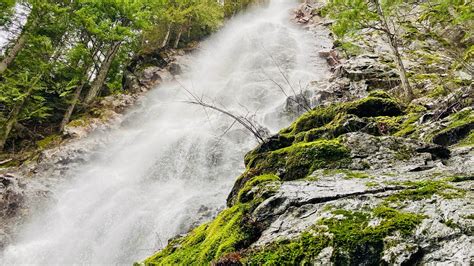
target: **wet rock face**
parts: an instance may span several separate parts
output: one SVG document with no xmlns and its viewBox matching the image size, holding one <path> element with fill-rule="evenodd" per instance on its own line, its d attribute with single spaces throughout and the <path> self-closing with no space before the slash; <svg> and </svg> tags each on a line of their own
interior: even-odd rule
<svg viewBox="0 0 474 266">
<path fill-rule="evenodd" d="M 15 216 L 19 211 L 22 204 L 24 200 L 24 195 L 22 189 L 25 185 L 20 182 L 16 177 L 10 174 L 4 174 L 0 176 L 0 217 L 7 219 Z"/>
</svg>

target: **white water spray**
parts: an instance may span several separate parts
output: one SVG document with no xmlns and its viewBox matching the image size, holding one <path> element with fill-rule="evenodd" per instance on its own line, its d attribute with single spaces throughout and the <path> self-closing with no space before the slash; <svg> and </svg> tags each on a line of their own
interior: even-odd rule
<svg viewBox="0 0 474 266">
<path fill-rule="evenodd" d="M 63 177 L 64 184 L 54 189 L 55 202 L 48 205 L 46 211 L 33 214 L 31 219 L 21 228 L 18 239 L 4 250 L 0 264 L 35 264 L 46 265 L 85 264 L 127 264 L 144 259 L 164 246 L 169 238 L 185 232 L 198 223 L 211 218 L 225 205 L 225 200 L 235 179 L 243 170 L 243 155 L 256 144 L 254 137 L 236 124 L 223 136 L 233 121 L 228 116 L 182 102 L 190 97 L 178 84 L 165 84 L 148 94 L 144 105 L 128 115 L 130 123 L 111 133 L 107 146 L 90 162 L 84 164 L 80 170 Z M 232 20 L 217 34 L 203 44 L 201 51 L 192 56 L 191 69 L 179 77 L 180 83 L 190 91 L 208 101 L 239 114 L 255 113 L 257 121 L 274 132 L 287 125 L 290 118 L 282 116 L 282 106 L 287 98 L 269 77 L 286 88 L 288 95 L 292 94 L 278 67 L 296 88 L 304 87 L 311 81 L 327 77 L 328 72 L 325 62 L 317 57 L 317 37 L 289 22 L 289 12 L 297 3 L 291 1 L 275 0 L 267 7 L 255 10 Z"/>
</svg>

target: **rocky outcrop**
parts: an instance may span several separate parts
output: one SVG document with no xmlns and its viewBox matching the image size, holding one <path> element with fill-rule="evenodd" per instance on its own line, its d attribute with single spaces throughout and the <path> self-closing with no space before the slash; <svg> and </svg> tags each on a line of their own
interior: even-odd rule
<svg viewBox="0 0 474 266">
<path fill-rule="evenodd" d="M 245 156 L 246 170 L 236 181 L 228 199 L 228 208 L 219 214 L 215 220 L 171 241 L 165 249 L 144 261 L 146 265 L 164 264 L 211 263 L 217 265 L 385 265 L 471 265 L 474 260 L 474 203 L 474 162 L 472 86 L 456 87 L 449 96 L 440 98 L 424 95 L 408 105 L 397 101 L 393 96 L 401 82 L 390 58 L 390 50 L 379 36 L 371 35 L 368 46 L 362 42 L 356 42 L 356 47 L 361 48 L 355 55 L 337 45 L 320 51 L 319 56 L 325 58 L 333 70 L 333 77 L 328 81 L 314 82 L 309 90 L 289 98 L 285 107 L 287 112 L 299 113 L 306 110 L 290 127 L 282 130 Z M 295 13 L 295 21 L 308 29 L 316 31 L 332 22 L 318 18 L 318 8 L 308 0 Z M 406 63 L 410 70 L 434 69 L 440 73 L 447 70 L 444 63 L 422 65 L 410 61 Z"/>
<path fill-rule="evenodd" d="M 197 254 L 217 263 L 259 265 L 265 263 L 284 264 L 317 263 L 370 265 L 383 263 L 396 265 L 426 263 L 469 264 L 474 258 L 472 250 L 474 221 L 472 216 L 474 176 L 474 145 L 448 147 L 417 139 L 394 136 L 407 129 L 392 125 L 405 120 L 412 115 L 385 92 L 373 91 L 367 98 L 316 108 L 302 116 L 289 127 L 259 146 L 245 157 L 246 170 L 237 180 L 228 200 L 229 209 L 220 214 L 216 220 L 174 240 L 165 250 L 148 259 L 144 263 L 186 263 L 191 261 L 191 254 Z M 231 220 L 238 238 L 233 239 L 221 225 Z M 214 228 L 201 238 L 195 239 L 203 228 Z M 239 221 L 233 220 L 227 214 L 231 212 L 238 212 Z M 207 245 L 218 247 L 225 245 L 222 249 L 207 249 Z M 469 115 L 459 113 L 464 119 L 473 113 L 469 109 Z"/>
</svg>

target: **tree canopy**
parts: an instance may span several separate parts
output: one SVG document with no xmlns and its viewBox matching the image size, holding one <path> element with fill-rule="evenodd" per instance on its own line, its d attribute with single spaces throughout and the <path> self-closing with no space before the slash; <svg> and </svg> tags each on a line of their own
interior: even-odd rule
<svg viewBox="0 0 474 266">
<path fill-rule="evenodd" d="M 8 25 L 17 11 L 15 7 L 20 4 L 27 12 L 26 23 L 7 45 L 0 63 L 0 151 L 5 147 L 12 148 L 22 140 L 38 140 L 49 134 L 61 131 L 74 115 L 78 115 L 99 97 L 112 93 L 123 93 L 122 81 L 124 72 L 134 57 L 143 54 L 156 53 L 162 49 L 177 48 L 202 38 L 218 28 L 222 23 L 226 14 L 233 14 L 237 11 L 229 12 L 229 5 L 234 1 L 202 0 L 162 0 L 156 1 L 132 0 L 0 0 L 0 26 Z M 248 5 L 248 0 L 240 2 L 240 6 Z"/>
</svg>

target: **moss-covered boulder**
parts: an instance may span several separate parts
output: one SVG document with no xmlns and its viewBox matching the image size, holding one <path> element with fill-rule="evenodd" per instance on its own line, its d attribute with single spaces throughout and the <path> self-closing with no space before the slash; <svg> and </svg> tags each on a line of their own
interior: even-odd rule
<svg viewBox="0 0 474 266">
<path fill-rule="evenodd" d="M 321 140 L 305 143 L 297 143 L 289 147 L 270 152 L 264 156 L 258 156 L 248 165 L 262 173 L 276 173 L 281 179 L 286 181 L 304 178 L 314 170 L 322 168 L 332 168 L 337 167 L 346 162 L 344 159 L 348 159 L 349 151 L 338 139 L 332 140 Z"/>
<path fill-rule="evenodd" d="M 360 100 L 348 105 L 346 109 L 347 113 L 356 115 L 360 117 L 366 117 L 389 116 L 398 116 L 403 114 L 403 110 L 398 102 L 391 98 L 384 98 L 370 96 L 361 100 Z"/>
<path fill-rule="evenodd" d="M 305 135 L 301 133 L 311 131 L 309 135 L 309 139 L 315 139 L 319 136 L 332 135 L 336 137 L 341 134 L 349 132 L 353 132 L 361 129 L 368 123 L 363 119 L 383 116 L 390 117 L 400 116 L 404 114 L 404 107 L 385 92 L 377 90 L 370 93 L 368 97 L 353 102 L 345 103 L 340 103 L 322 107 L 318 107 L 311 111 L 303 115 L 299 118 L 289 127 L 281 131 L 281 135 L 290 136 L 295 136 L 297 141 L 305 140 Z"/>
</svg>

